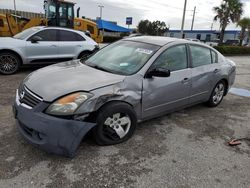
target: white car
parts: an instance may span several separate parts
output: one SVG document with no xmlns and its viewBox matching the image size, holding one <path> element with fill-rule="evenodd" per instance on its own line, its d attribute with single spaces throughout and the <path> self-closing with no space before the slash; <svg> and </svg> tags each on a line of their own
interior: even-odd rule
<svg viewBox="0 0 250 188">
<path fill-rule="evenodd" d="M 198 39 L 190 38 L 184 38 L 187 40 L 195 42 L 202 42 Z"/>
<path fill-rule="evenodd" d="M 215 46 L 219 46 L 218 45 L 220 41 L 219 39 L 214 39 L 216 40 L 207 41 L 206 44 L 213 47 Z"/>
<path fill-rule="evenodd" d="M 97 43 L 83 32 L 70 29 L 55 27 L 50 27 L 41 26 L 28 29 L 18 34 L 13 37 L 4 37 L 0 38 L 0 73 L 5 74 L 12 74 L 16 72 L 22 65 L 29 64 L 48 64 L 61 62 L 74 59 L 78 59 L 83 58 L 89 55 L 99 49 L 99 47 Z"/>
</svg>

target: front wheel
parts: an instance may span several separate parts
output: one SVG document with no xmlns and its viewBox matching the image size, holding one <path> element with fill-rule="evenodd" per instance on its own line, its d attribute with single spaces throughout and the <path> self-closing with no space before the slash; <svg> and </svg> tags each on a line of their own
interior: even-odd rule
<svg viewBox="0 0 250 188">
<path fill-rule="evenodd" d="M 217 83 L 213 90 L 209 100 L 208 103 L 208 104 L 210 107 L 214 107 L 218 106 L 221 102 L 224 96 L 225 92 L 225 83 L 222 81 L 221 81 Z"/>
<path fill-rule="evenodd" d="M 7 52 L 2 52 L 4 53 L 0 53 L 0 73 L 7 75 L 13 74 L 18 71 L 19 68 L 21 63 L 20 64 L 20 59 L 15 54 Z"/>
<path fill-rule="evenodd" d="M 135 113 L 133 109 L 129 104 L 123 103 L 118 102 L 116 103 L 111 103 L 103 107 L 99 112 L 97 116 L 97 125 L 94 130 L 94 136 L 95 140 L 98 145 L 111 145 L 120 143 L 125 141 L 129 139 L 133 134 L 136 128 L 137 120 Z"/>
</svg>

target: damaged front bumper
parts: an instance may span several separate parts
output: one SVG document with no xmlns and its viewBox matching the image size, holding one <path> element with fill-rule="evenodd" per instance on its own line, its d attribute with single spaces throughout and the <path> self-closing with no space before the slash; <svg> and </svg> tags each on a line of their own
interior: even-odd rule
<svg viewBox="0 0 250 188">
<path fill-rule="evenodd" d="M 30 143 L 48 152 L 67 156 L 72 158 L 76 153 L 77 149 L 81 141 L 84 137 L 95 125 L 94 123 L 85 122 L 60 118 L 48 115 L 42 112 L 47 108 L 49 104 L 44 102 L 40 102 L 35 108 L 29 109 L 23 105 L 19 101 L 18 94 L 17 92 L 15 104 L 13 106 L 13 110 L 16 120 L 19 131 L 26 140 Z"/>
</svg>

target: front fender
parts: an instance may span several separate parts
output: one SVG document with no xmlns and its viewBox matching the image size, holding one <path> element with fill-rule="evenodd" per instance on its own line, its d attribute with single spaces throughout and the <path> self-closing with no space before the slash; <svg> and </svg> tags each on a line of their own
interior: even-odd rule
<svg viewBox="0 0 250 188">
<path fill-rule="evenodd" d="M 131 105 L 135 111 L 138 119 L 139 120 L 141 119 L 141 115 L 142 109 L 141 105 L 142 87 L 142 79 L 136 79 L 138 80 L 133 82 L 134 79 L 128 78 L 130 79 L 126 79 L 122 82 L 116 84 L 90 91 L 95 95 L 87 101 L 78 109 L 76 113 L 79 114 L 83 114 L 95 112 L 99 110 L 102 106 L 110 102 L 115 101 L 123 102 L 127 103 Z"/>
</svg>

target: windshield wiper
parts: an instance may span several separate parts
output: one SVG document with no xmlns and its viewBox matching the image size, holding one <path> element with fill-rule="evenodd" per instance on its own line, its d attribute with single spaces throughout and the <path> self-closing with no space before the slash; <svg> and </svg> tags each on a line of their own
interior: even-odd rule
<svg viewBox="0 0 250 188">
<path fill-rule="evenodd" d="M 96 69 L 101 70 L 107 72 L 113 72 L 111 71 L 110 71 L 102 67 L 95 65 L 94 66 L 90 66 Z"/>
<path fill-rule="evenodd" d="M 111 73 L 115 73 L 113 71 L 109 70 L 106 69 L 97 65 L 92 65 L 85 63 L 87 65 L 93 68 L 107 72 Z"/>
<path fill-rule="evenodd" d="M 97 65 L 94 65 L 86 61 L 81 61 L 81 63 L 82 63 L 93 68 L 107 72 L 120 75 L 125 75 L 123 74 L 122 74 L 119 72 L 114 71 L 106 69 Z"/>
</svg>

